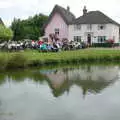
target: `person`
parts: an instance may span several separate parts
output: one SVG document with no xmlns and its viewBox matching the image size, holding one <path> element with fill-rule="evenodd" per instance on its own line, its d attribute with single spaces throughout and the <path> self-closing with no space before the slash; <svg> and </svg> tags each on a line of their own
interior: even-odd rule
<svg viewBox="0 0 120 120">
<path fill-rule="evenodd" d="M 33 39 L 32 41 L 31 45 L 32 43 L 32 47 L 33 49 L 35 45 L 35 41 Z"/>
<path fill-rule="evenodd" d="M 58 47 L 54 41 L 52 48 L 53 53 L 54 52 L 58 52 L 59 48 L 58 50 Z"/>
<path fill-rule="evenodd" d="M 40 48 L 41 51 L 47 51 L 48 49 L 47 48 L 47 44 L 45 43 L 43 43 Z"/>
<path fill-rule="evenodd" d="M 43 40 L 39 40 L 38 43 L 38 44 L 40 48 L 43 43 Z"/>
<path fill-rule="evenodd" d="M 52 45 L 48 43 L 47 46 L 48 51 L 52 51 Z"/>
</svg>

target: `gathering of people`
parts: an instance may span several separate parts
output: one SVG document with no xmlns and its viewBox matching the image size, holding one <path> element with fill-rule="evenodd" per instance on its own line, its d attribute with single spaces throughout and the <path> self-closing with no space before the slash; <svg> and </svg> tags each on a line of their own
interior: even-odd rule
<svg viewBox="0 0 120 120">
<path fill-rule="evenodd" d="M 31 40 L 27 39 L 19 41 L 15 41 L 11 40 L 13 41 L 9 40 L 11 41 L 0 42 L 0 48 L 1 50 L 5 49 L 9 51 L 16 51 L 28 49 L 35 49 L 39 51 L 40 52 L 58 52 L 62 50 L 64 51 L 67 50 L 73 50 L 85 48 L 85 44 L 75 41 L 69 41 L 69 40 L 64 38 L 63 40 L 62 38 L 62 40 L 55 36 L 55 34 L 51 34 L 48 38 L 39 38 L 39 40 Z"/>
<path fill-rule="evenodd" d="M 59 40 L 52 42 L 54 41 L 47 41 L 39 40 L 38 43 L 40 52 L 41 51 L 47 51 L 56 52 L 60 51 L 60 50 L 62 47 L 62 42 L 59 41 Z"/>
<path fill-rule="evenodd" d="M 57 52 L 63 50 L 73 50 L 78 49 L 85 48 L 85 45 L 79 42 L 75 41 L 69 41 L 69 40 L 65 38 L 61 40 L 54 34 L 50 34 L 49 37 L 50 38 L 44 39 L 40 39 L 38 42 L 39 50 L 41 51 L 48 52 L 46 51 Z"/>
</svg>

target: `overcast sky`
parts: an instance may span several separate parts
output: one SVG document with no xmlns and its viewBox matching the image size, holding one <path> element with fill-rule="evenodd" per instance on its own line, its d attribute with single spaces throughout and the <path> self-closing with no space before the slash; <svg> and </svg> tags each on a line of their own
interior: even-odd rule
<svg viewBox="0 0 120 120">
<path fill-rule="evenodd" d="M 85 4 L 86 5 L 89 12 L 90 11 L 99 10 L 103 12 L 110 17 L 120 23 L 120 0 L 0 0 L 0 16 L 5 24 L 8 26 L 14 18 L 14 17 L 17 18 L 25 19 L 29 17 L 30 16 L 32 16 L 37 13 L 42 13 L 48 15 L 49 15 L 53 8 L 55 4 L 57 4 L 63 6 L 65 8 L 67 8 L 67 6 L 70 6 L 70 11 L 74 13 L 76 17 L 78 17 L 82 15 L 82 11 Z"/>
</svg>

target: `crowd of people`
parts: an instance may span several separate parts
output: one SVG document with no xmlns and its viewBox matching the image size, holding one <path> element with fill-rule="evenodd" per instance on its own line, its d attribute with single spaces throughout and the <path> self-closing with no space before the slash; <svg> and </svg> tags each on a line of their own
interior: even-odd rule
<svg viewBox="0 0 120 120">
<path fill-rule="evenodd" d="M 32 48 L 38 48 L 40 52 L 41 51 L 45 51 L 43 52 L 47 51 L 46 52 L 48 51 L 55 52 L 61 51 L 60 50 L 62 47 L 62 42 L 58 41 L 54 42 L 43 41 L 42 39 L 36 42 L 33 40 L 32 41 L 31 46 L 32 44 Z"/>
<path fill-rule="evenodd" d="M 4 49 L 11 51 L 14 51 L 23 50 L 27 48 L 32 49 L 36 49 L 42 52 L 57 52 L 63 50 L 71 50 L 80 49 L 85 47 L 85 45 L 79 42 L 75 41 L 70 41 L 66 39 L 61 40 L 54 35 L 50 35 L 49 39 L 50 40 L 41 38 L 37 41 L 35 40 L 24 39 L 26 40 L 17 41 L 13 41 L 9 40 L 11 41 L 0 42 L 0 48 L 1 50 Z"/>
</svg>

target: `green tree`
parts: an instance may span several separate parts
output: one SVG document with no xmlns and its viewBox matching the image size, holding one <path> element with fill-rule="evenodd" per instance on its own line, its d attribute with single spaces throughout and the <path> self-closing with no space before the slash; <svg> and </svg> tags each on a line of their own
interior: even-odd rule
<svg viewBox="0 0 120 120">
<path fill-rule="evenodd" d="M 24 35 L 23 29 L 24 29 L 22 22 L 20 19 L 17 19 L 15 18 L 12 23 L 11 28 L 13 31 L 13 40 L 18 40 L 23 39 Z"/>
<path fill-rule="evenodd" d="M 8 40 L 12 39 L 13 35 L 13 31 L 9 28 L 5 27 L 4 25 L 0 25 L 0 40 Z"/>
<path fill-rule="evenodd" d="M 32 39 L 37 40 L 39 37 L 44 35 L 43 26 L 46 22 L 48 18 L 48 16 L 41 14 L 36 15 L 38 14 L 34 15 L 36 16 L 30 17 L 27 19 L 26 20 L 14 19 L 11 26 L 12 31 L 13 29 L 14 35 L 13 39 L 16 40 L 28 39 Z"/>
</svg>

